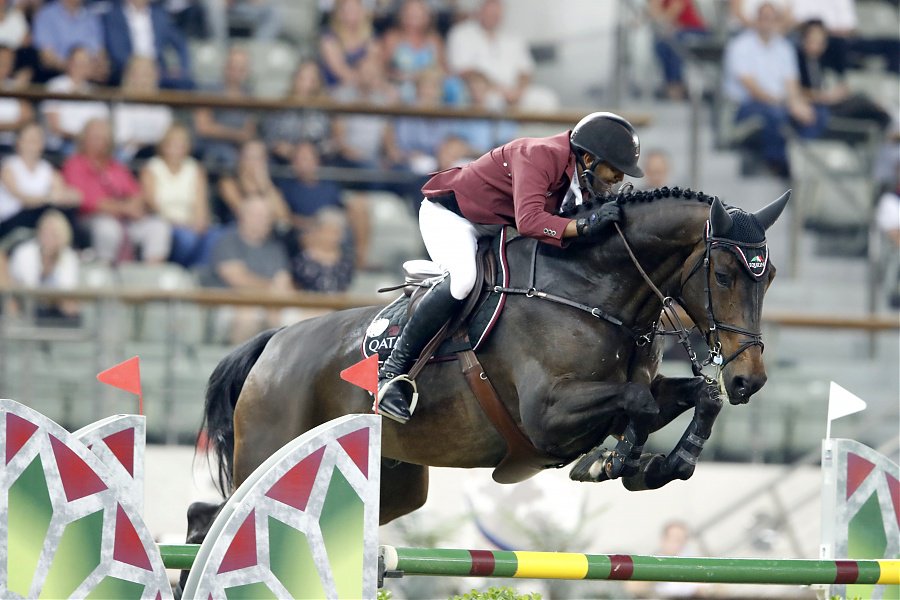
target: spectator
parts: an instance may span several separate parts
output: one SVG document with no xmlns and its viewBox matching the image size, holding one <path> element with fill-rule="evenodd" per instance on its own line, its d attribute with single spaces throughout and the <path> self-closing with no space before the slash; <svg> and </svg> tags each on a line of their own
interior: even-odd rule
<svg viewBox="0 0 900 600">
<path fill-rule="evenodd" d="M 654 46 L 663 70 L 666 96 L 671 100 L 683 100 L 686 96 L 683 68 L 682 52 L 691 41 L 704 38 L 707 34 L 706 25 L 700 13 L 695 6 L 693 0 L 650 0 L 648 7 L 649 13 L 654 25 Z"/>
<path fill-rule="evenodd" d="M 271 178 L 264 144 L 258 140 L 252 140 L 243 144 L 235 173 L 223 176 L 219 181 L 218 190 L 228 212 L 224 221 L 233 221 L 240 212 L 240 206 L 244 199 L 250 196 L 263 198 L 268 204 L 276 223 L 282 226 L 290 226 L 290 211 L 282 195 Z"/>
<path fill-rule="evenodd" d="M 11 0 L 0 1 L 0 48 L 9 49 L 13 55 L 13 64 L 10 69 L 10 73 L 16 72 L 19 83 L 25 83 L 31 80 L 34 70 L 38 63 L 37 54 L 30 45 L 29 26 L 22 12 Z M 10 75 L 4 75 L 4 80 Z"/>
<path fill-rule="evenodd" d="M 208 167 L 214 167 L 218 169 L 232 169 L 237 161 L 238 147 L 256 136 L 257 121 L 255 117 L 245 110 L 230 108 L 200 108 L 194 112 L 194 121 L 197 135 L 200 136 L 203 158 Z M 224 67 L 222 84 L 211 89 L 211 91 L 233 100 L 249 97 L 250 58 L 245 49 L 233 46 L 229 51 Z"/>
<path fill-rule="evenodd" d="M 335 118 L 333 123 L 335 140 L 337 151 L 336 163 L 340 166 L 355 168 L 389 168 L 393 166 L 384 158 L 385 143 L 391 127 L 389 119 L 378 115 L 355 115 L 351 114 Z M 390 84 L 385 77 L 383 63 L 374 51 L 360 61 L 359 77 L 355 85 L 343 86 L 334 91 L 333 96 L 336 101 L 351 103 L 359 102 L 376 106 L 389 106 L 395 104 L 398 99 L 397 91 Z"/>
<path fill-rule="evenodd" d="M 263 139 L 276 163 L 283 164 L 290 164 L 297 144 L 307 141 L 316 144 L 320 152 L 327 155 L 334 152 L 330 118 L 324 111 L 306 108 L 296 108 L 275 112 L 263 120 L 261 127 Z M 327 98 L 324 89 L 318 65 L 313 61 L 304 61 L 297 68 L 293 76 L 291 88 L 285 100 L 298 102 L 323 100 Z"/>
<path fill-rule="evenodd" d="M 365 9 L 360 0 L 337 0 L 329 25 L 321 33 L 319 45 L 323 78 L 327 86 L 332 87 L 340 85 L 349 86 L 356 85 L 363 77 L 361 73 L 363 59 L 376 52 L 376 42 L 373 31 L 371 14 Z"/>
<path fill-rule="evenodd" d="M 665 151 L 661 149 L 651 149 L 642 154 L 643 160 L 643 165 L 644 177 L 640 182 L 640 189 L 653 189 L 672 186 L 671 177 L 671 167 L 669 154 Z"/>
<path fill-rule="evenodd" d="M 670 598 L 695 598 L 708 595 L 712 587 L 708 585 L 686 582 L 644 582 L 633 581 L 627 582 L 626 589 L 637 597 Z M 660 535 L 659 546 L 652 554 L 656 556 L 679 557 L 693 556 L 696 552 L 691 541 L 691 533 L 687 524 L 681 521 L 670 521 L 663 526 Z"/>
<path fill-rule="evenodd" d="M 470 70 L 483 70 L 492 85 L 504 98 L 510 107 L 551 110 L 559 103 L 551 91 L 531 85 L 534 64 L 524 38 L 500 30 L 503 17 L 503 0 L 483 0 L 476 18 L 456 25 L 450 30 L 447 43 L 447 60 L 451 70 L 458 75 L 465 77 Z"/>
<path fill-rule="evenodd" d="M 800 37 L 797 49 L 800 85 L 804 95 L 810 102 L 827 107 L 829 116 L 874 123 L 879 129 L 885 130 L 891 121 L 891 117 L 864 93 L 852 93 L 843 78 L 843 72 L 840 67 L 829 63 L 826 58 L 828 43 L 828 34 L 822 21 L 813 20 L 805 23 L 799 28 Z M 833 131 L 829 126 L 829 135 L 849 142 L 860 141 L 860 135 L 852 132 Z M 826 89 L 824 72 L 830 68 L 834 70 L 839 79 L 836 85 Z M 862 135 L 863 141 L 868 136 Z"/>
<path fill-rule="evenodd" d="M 341 189 L 333 182 L 321 180 L 319 176 L 320 156 L 315 146 L 308 142 L 297 145 L 292 161 L 292 177 L 279 178 L 278 185 L 291 211 L 291 221 L 294 228 L 298 230 L 307 229 L 313 216 L 325 208 L 346 209 L 356 244 L 356 264 L 361 268 L 365 265 L 370 235 L 370 225 L 368 201 L 364 196 L 357 195 L 349 197 L 346 203 L 342 199 Z"/>
<path fill-rule="evenodd" d="M 282 19 L 277 2 L 273 0 L 204 0 L 207 23 L 208 29 L 213 39 L 222 46 L 226 44 L 229 34 L 229 21 L 238 21 L 244 24 L 248 24 L 252 27 L 254 39 L 258 41 L 273 41 L 280 35 L 282 27 Z"/>
<path fill-rule="evenodd" d="M 68 220 L 62 213 L 54 209 L 44 213 L 38 221 L 36 236 L 16 246 L 9 259 L 9 277 L 12 283 L 29 288 L 47 288 L 59 290 L 69 290 L 77 287 L 79 274 L 79 259 L 72 247 L 72 229 Z M 77 302 L 72 300 L 60 300 L 56 301 L 39 301 L 36 308 L 37 323 L 50 321 L 53 325 L 66 324 L 78 325 L 80 308 Z"/>
<path fill-rule="evenodd" d="M 162 262 L 169 256 L 171 233 L 168 223 L 150 212 L 139 184 L 127 168 L 113 158 L 113 145 L 110 123 L 103 119 L 93 119 L 86 125 L 79 142 L 78 152 L 67 160 L 63 168 L 63 174 L 67 183 L 81 192 L 80 215 L 91 234 L 92 246 L 99 259 L 109 264 L 132 258 L 133 245 L 139 246 L 143 262 Z"/>
<path fill-rule="evenodd" d="M 109 110 L 106 104 L 98 101 L 82 100 L 77 101 L 67 100 L 48 100 L 43 103 L 42 109 L 49 133 L 48 146 L 52 149 L 68 155 L 74 149 L 75 141 L 90 120 L 108 118 Z M 78 94 L 89 94 L 93 88 L 88 79 L 91 68 L 90 63 L 90 56 L 85 48 L 74 47 L 69 55 L 65 74 L 51 79 L 45 88 L 50 92 Z"/>
<path fill-rule="evenodd" d="M 323 207 L 313 215 L 307 227 L 299 231 L 298 242 L 300 250 L 291 261 L 291 272 L 294 284 L 298 289 L 317 292 L 342 292 L 348 288 L 354 275 L 354 261 L 352 249 L 352 239 L 347 224 L 347 216 L 338 207 Z"/>
<path fill-rule="evenodd" d="M 150 159 L 141 171 L 141 181 L 148 205 L 172 226 L 172 244 L 170 260 L 185 267 L 192 267 L 198 264 L 204 264 L 207 259 L 211 239 L 209 206 L 206 171 L 190 154 L 191 146 L 190 132 L 185 126 L 176 124 L 167 129 L 159 144 L 157 155 Z"/>
<path fill-rule="evenodd" d="M 228 227 L 217 240 L 211 251 L 210 267 L 205 278 L 206 285 L 246 290 L 282 292 L 291 290 L 290 267 L 287 255 L 283 247 L 272 235 L 273 216 L 268 201 L 260 196 L 249 195 L 241 201 L 236 224 Z M 236 309 L 231 326 L 230 342 L 234 344 L 247 339 L 260 330 L 264 316 L 270 327 L 280 325 L 280 310 L 270 310 L 263 316 L 257 308 Z"/>
<path fill-rule="evenodd" d="M 183 35 L 175 26 L 161 3 L 153 3 L 149 0 L 123 0 L 114 3 L 102 18 L 105 42 L 110 64 L 110 80 L 112 84 L 118 85 L 131 58 L 135 56 L 146 57 L 155 60 L 158 67 L 159 83 L 162 88 L 189 89 L 193 87 L 188 49 Z M 177 65 L 170 65 L 166 55 L 170 49 L 177 58 Z"/>
<path fill-rule="evenodd" d="M 0 97 L 0 149 L 11 148 L 15 142 L 15 132 L 34 118 L 34 112 L 30 103 L 24 100 L 4 97 Z M 8 47 L 0 46 L 0 91 L 16 89 L 21 86 L 23 82 L 12 77 L 14 66 L 14 52 Z"/>
<path fill-rule="evenodd" d="M 414 102 L 416 95 L 416 79 L 422 71 L 436 69 L 446 70 L 443 41 L 434 26 L 434 20 L 430 8 L 425 0 L 404 0 L 400 9 L 398 26 L 388 31 L 384 39 L 385 50 L 384 54 L 388 62 L 390 79 L 399 87 L 401 96 L 405 102 Z"/>
<path fill-rule="evenodd" d="M 436 156 L 438 165 L 438 170 L 444 170 L 461 166 L 476 159 L 483 153 L 471 147 L 464 138 L 457 136 L 450 136 L 444 140 L 439 148 Z"/>
<path fill-rule="evenodd" d="M 120 160 L 127 162 L 134 158 L 146 158 L 152 155 L 154 148 L 173 122 L 173 112 L 169 106 L 146 104 L 131 102 L 122 102 L 114 105 L 112 113 L 116 148 Z M 134 56 L 130 60 L 124 74 L 121 90 L 124 97 L 135 96 L 154 96 L 158 91 L 158 76 L 157 65 L 153 59 L 141 56 Z"/>
<path fill-rule="evenodd" d="M 827 116 L 825 109 L 815 107 L 804 98 L 799 87 L 796 52 L 787 40 L 778 33 L 779 17 L 777 10 L 771 2 L 763 2 L 759 7 L 756 25 L 732 39 L 726 46 L 724 63 L 724 93 L 728 99 L 738 104 L 736 118 L 738 122 L 751 117 L 763 118 L 764 126 L 760 136 L 751 143 L 774 173 L 781 176 L 788 176 L 788 169 L 784 129 L 790 125 L 803 137 L 815 137 L 822 132 Z"/>
<path fill-rule="evenodd" d="M 42 6 L 35 15 L 33 26 L 33 44 L 39 53 L 40 65 L 39 73 L 34 74 L 37 81 L 44 82 L 66 70 L 69 57 L 77 47 L 87 51 L 87 78 L 101 83 L 107 79 L 109 68 L 108 60 L 104 48 L 103 29 L 98 16 L 83 6 L 83 0 L 55 0 Z"/>
<path fill-rule="evenodd" d="M 444 139 L 453 133 L 455 126 L 452 120 L 430 117 L 398 117 L 393 128 L 388 130 L 387 147 L 387 154 L 393 164 L 400 165 L 414 174 L 425 175 L 436 170 L 437 165 L 436 158 L 437 150 Z M 416 96 L 415 109 L 434 109 L 440 107 L 443 91 L 443 73 L 437 69 L 430 69 L 420 73 L 416 80 Z M 416 196 L 421 195 L 416 188 Z"/>
<path fill-rule="evenodd" d="M 892 159 L 893 165 L 893 186 L 888 188 L 881 196 L 877 205 L 875 220 L 878 229 L 886 239 L 887 248 L 885 253 L 888 259 L 886 266 L 888 273 L 887 281 L 888 305 L 894 309 L 900 309 L 900 157 L 894 155 Z M 895 150 L 898 140 L 894 140 Z"/>
<path fill-rule="evenodd" d="M 477 151 L 476 157 L 492 149 L 510 141 L 518 136 L 518 128 L 515 122 L 505 120 L 501 121 L 486 119 L 465 119 L 456 124 L 455 129 L 456 133 L 466 140 L 469 145 Z M 494 112 L 502 114 L 506 106 L 504 98 L 493 88 L 484 72 L 472 69 L 465 75 L 466 93 L 468 100 L 467 106 L 473 109 Z"/>
<path fill-rule="evenodd" d="M 34 228 L 42 214 L 52 207 L 56 207 L 66 212 L 72 221 L 82 196 L 76 190 L 67 186 L 58 172 L 43 158 L 44 142 L 44 132 L 37 123 L 30 123 L 21 128 L 16 144 L 16 153 L 4 158 L 0 170 L 0 240 L 17 227 Z"/>
</svg>

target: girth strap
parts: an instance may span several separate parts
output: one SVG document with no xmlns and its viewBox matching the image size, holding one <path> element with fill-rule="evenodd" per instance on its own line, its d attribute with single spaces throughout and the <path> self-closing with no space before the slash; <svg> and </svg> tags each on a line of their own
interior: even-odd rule
<svg viewBox="0 0 900 600">
<path fill-rule="evenodd" d="M 563 461 L 540 452 L 524 434 L 500 398 L 487 376 L 475 353 L 469 349 L 458 353 L 460 366 L 467 382 L 485 414 L 506 443 L 508 452 L 496 467 L 492 475 L 493 479 L 499 483 L 516 483 L 524 480 L 551 466 L 559 466 Z"/>
</svg>

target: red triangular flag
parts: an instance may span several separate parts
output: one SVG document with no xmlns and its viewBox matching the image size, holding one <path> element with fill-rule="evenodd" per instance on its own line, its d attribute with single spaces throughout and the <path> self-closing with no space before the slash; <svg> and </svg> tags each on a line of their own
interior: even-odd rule
<svg viewBox="0 0 900 600">
<path fill-rule="evenodd" d="M 365 389 L 373 394 L 377 394 L 378 380 L 378 355 L 374 354 L 345 369 L 340 372 L 340 377 L 344 380 L 352 384 Z"/>
<path fill-rule="evenodd" d="M 139 399 L 139 414 L 143 414 L 141 383 L 140 380 L 140 360 L 138 356 L 133 357 L 102 372 L 97 375 L 98 381 L 134 394 L 138 395 Z"/>
</svg>

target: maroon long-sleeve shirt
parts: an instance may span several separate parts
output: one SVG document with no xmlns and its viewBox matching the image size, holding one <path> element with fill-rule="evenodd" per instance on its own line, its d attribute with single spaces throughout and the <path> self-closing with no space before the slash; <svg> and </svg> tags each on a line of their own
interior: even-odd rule
<svg viewBox="0 0 900 600">
<path fill-rule="evenodd" d="M 421 190 L 426 198 L 434 198 L 453 192 L 463 217 L 474 223 L 487 225 L 504 224 L 514 225 L 520 233 L 557 246 L 561 245 L 564 231 L 570 220 L 557 214 L 566 194 L 575 170 L 575 160 L 570 148 L 570 131 L 544 138 L 521 138 L 494 149 L 471 163 L 434 174 Z"/>
</svg>

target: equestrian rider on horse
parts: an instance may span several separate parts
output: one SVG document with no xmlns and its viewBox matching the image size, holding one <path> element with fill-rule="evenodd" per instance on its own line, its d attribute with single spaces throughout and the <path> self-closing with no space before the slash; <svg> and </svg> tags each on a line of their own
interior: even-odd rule
<svg viewBox="0 0 900 600">
<path fill-rule="evenodd" d="M 422 189 L 424 197 L 419 216 L 421 233 L 430 258 L 449 274 L 425 294 L 379 371 L 378 402 L 380 413 L 403 424 L 409 419 L 412 386 L 406 375 L 425 346 L 476 285 L 476 255 L 478 238 L 496 233 L 504 225 L 514 225 L 521 234 L 555 246 L 565 246 L 568 238 L 597 235 L 610 223 L 621 219 L 620 207 L 614 202 L 604 203 L 584 218 L 570 219 L 558 215 L 563 203 L 570 204 L 580 194 L 584 200 L 604 195 L 626 175 L 642 178 L 643 173 L 637 164 L 640 153 L 638 136 L 628 121 L 612 112 L 595 112 L 583 118 L 572 131 L 545 138 L 521 138 L 494 149 L 473 162 L 434 174 Z"/>
</svg>

